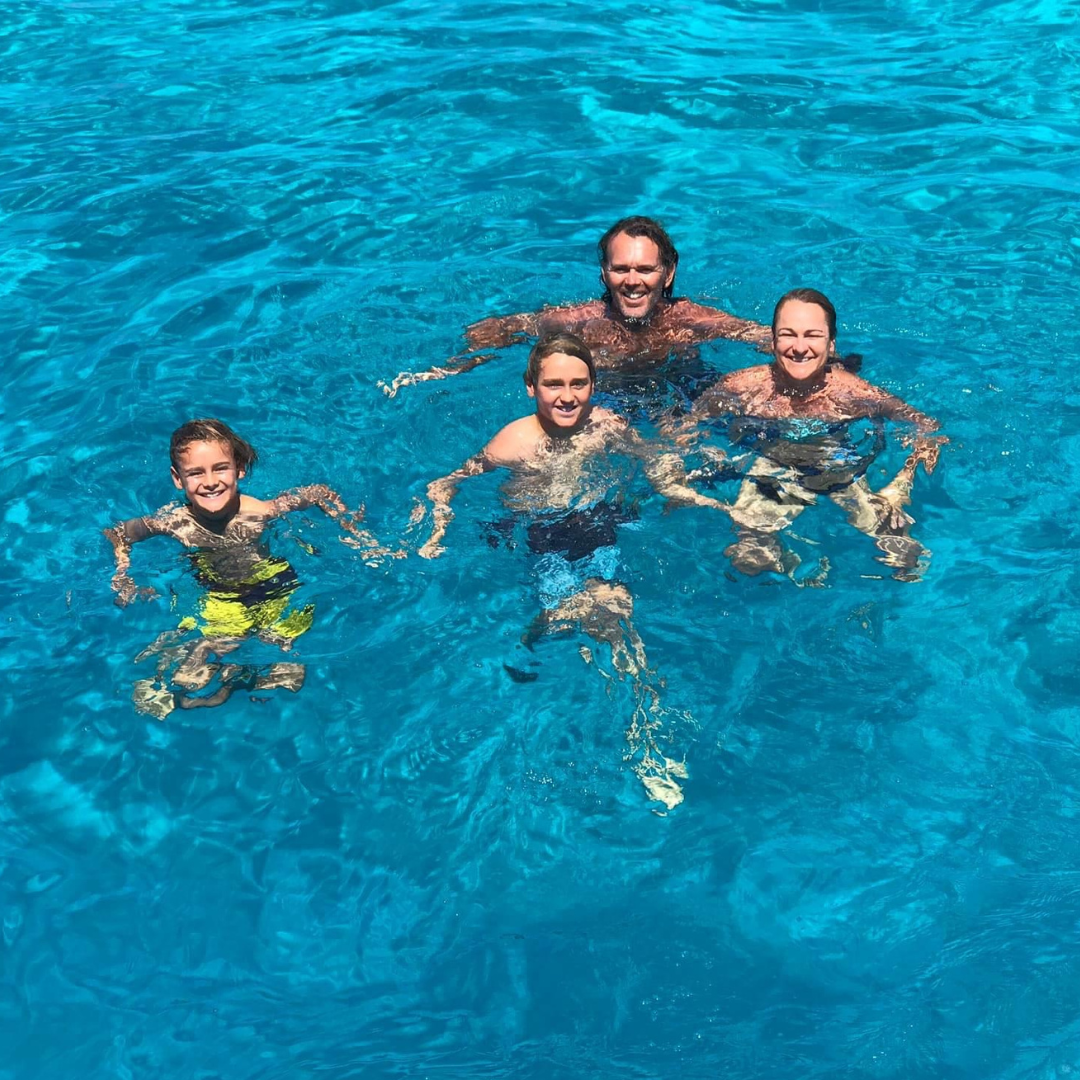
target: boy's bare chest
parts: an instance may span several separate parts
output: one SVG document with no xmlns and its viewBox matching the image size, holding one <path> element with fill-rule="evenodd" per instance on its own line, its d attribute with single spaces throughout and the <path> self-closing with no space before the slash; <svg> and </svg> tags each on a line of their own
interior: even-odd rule
<svg viewBox="0 0 1080 1080">
<path fill-rule="evenodd" d="M 179 516 L 173 530 L 175 537 L 187 546 L 208 549 L 224 549 L 250 545 L 261 537 L 266 523 L 265 518 L 249 514 L 239 513 L 219 527 L 215 524 L 201 522 L 186 508 Z"/>
</svg>

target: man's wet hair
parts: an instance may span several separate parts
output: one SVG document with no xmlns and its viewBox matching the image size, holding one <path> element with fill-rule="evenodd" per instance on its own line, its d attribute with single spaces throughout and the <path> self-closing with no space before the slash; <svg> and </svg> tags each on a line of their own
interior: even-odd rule
<svg viewBox="0 0 1080 1080">
<path fill-rule="evenodd" d="M 670 237 L 660 223 L 650 218 L 642 216 L 631 216 L 619 220 L 607 230 L 598 242 L 598 258 L 602 267 L 606 265 L 608 260 L 608 249 L 613 238 L 623 232 L 632 237 L 644 237 L 656 244 L 665 270 L 678 268 L 678 253 Z M 673 291 L 674 277 L 672 283 L 664 287 L 663 296 L 670 299 Z M 610 299 L 608 290 L 605 294 L 605 299 Z"/>
<path fill-rule="evenodd" d="M 575 357 L 583 361 L 587 366 L 591 382 L 595 383 L 596 379 L 595 363 L 590 349 L 581 338 L 571 332 L 561 332 L 542 338 L 531 350 L 524 375 L 524 382 L 531 387 L 535 387 L 539 381 L 542 361 L 554 354 L 559 353 Z"/>
<path fill-rule="evenodd" d="M 775 337 L 778 318 L 783 305 L 792 300 L 819 306 L 825 314 L 830 342 L 836 342 L 836 314 L 835 307 L 825 295 L 817 290 L 809 288 L 795 288 L 784 294 L 775 305 L 772 320 L 772 332 Z M 862 364 L 862 354 L 852 353 L 845 356 L 837 356 L 831 363 L 838 363 L 851 372 L 858 372 Z"/>
<path fill-rule="evenodd" d="M 259 459 L 256 450 L 221 420 L 209 418 L 191 420 L 183 424 L 172 433 L 170 444 L 170 458 L 173 468 L 180 470 L 179 457 L 187 447 L 196 442 L 217 442 L 228 446 L 238 469 L 248 473 Z"/>
</svg>

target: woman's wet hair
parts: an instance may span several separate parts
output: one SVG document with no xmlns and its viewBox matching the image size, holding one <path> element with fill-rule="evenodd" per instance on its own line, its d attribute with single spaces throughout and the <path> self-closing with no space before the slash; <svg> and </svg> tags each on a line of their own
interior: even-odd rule
<svg viewBox="0 0 1080 1080">
<path fill-rule="evenodd" d="M 783 305 L 789 301 L 798 301 L 819 306 L 825 314 L 830 342 L 836 342 L 836 311 L 830 300 L 820 291 L 809 288 L 795 288 L 784 294 L 775 306 L 772 319 L 772 331 L 775 338 L 778 318 Z M 837 363 L 852 373 L 858 372 L 862 364 L 862 354 L 853 353 L 842 356 L 837 356 L 829 363 Z"/>
<path fill-rule="evenodd" d="M 598 242 L 598 258 L 602 267 L 608 263 L 608 249 L 612 239 L 620 233 L 624 233 L 632 237 L 644 237 L 656 244 L 665 270 L 677 268 L 678 260 L 678 253 L 671 239 L 661 224 L 650 218 L 642 216 L 631 216 L 619 220 L 607 230 Z M 664 287 L 663 295 L 668 298 L 672 296 L 674 277 L 672 283 Z M 605 292 L 605 299 L 610 298 Z"/>
<path fill-rule="evenodd" d="M 591 381 L 595 384 L 596 374 L 594 360 L 590 349 L 581 338 L 571 332 L 561 332 L 542 338 L 531 350 L 524 375 L 524 380 L 528 386 L 535 387 L 539 379 L 543 360 L 554 354 L 564 354 L 580 359 L 586 364 Z"/>
<path fill-rule="evenodd" d="M 217 442 L 228 446 L 238 469 L 248 473 L 258 460 L 257 451 L 245 440 L 240 437 L 227 425 L 217 418 L 192 419 L 173 431 L 170 442 L 170 459 L 173 467 L 179 469 L 179 457 L 187 447 L 196 442 Z"/>
</svg>

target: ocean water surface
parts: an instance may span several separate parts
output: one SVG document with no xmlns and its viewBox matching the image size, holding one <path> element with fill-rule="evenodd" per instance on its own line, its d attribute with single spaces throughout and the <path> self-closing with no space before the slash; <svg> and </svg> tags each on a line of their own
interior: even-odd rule
<svg viewBox="0 0 1080 1080">
<path fill-rule="evenodd" d="M 431 1077 L 1061 1078 L 1080 1070 L 1080 675 L 1077 670 L 1080 407 L 1072 314 L 1080 265 L 1080 4 L 1066 0 L 849 0 L 660 5 L 209 0 L 11 0 L 0 14 L 3 351 L 3 717 L 0 740 L 0 1079 Z M 817 286 L 837 304 L 841 347 L 864 354 L 864 375 L 940 419 L 951 440 L 933 477 L 919 476 L 911 511 L 932 558 L 921 583 L 895 582 L 827 502 L 802 515 L 791 543 L 809 565 L 829 561 L 825 589 L 729 574 L 725 519 L 643 497 L 639 522 L 620 531 L 618 561 L 663 705 L 662 751 L 686 765 L 682 805 L 658 814 L 627 759 L 635 690 L 581 634 L 539 645 L 535 682 L 512 682 L 502 667 L 541 601 L 524 546 L 490 545 L 485 525 L 499 515 L 496 476 L 463 485 L 443 558 L 367 565 L 317 512 L 283 520 L 271 543 L 295 565 L 316 624 L 296 645 L 307 683 L 157 720 L 135 711 L 131 688 L 154 664 L 133 658 L 195 607 L 199 591 L 174 544 L 140 544 L 132 571 L 162 599 L 117 609 L 103 527 L 169 502 L 168 433 L 190 416 L 220 416 L 253 442 L 263 459 L 244 487 L 259 497 L 316 480 L 334 485 L 380 537 L 397 542 L 423 489 L 527 408 L 520 345 L 477 371 L 384 396 L 377 383 L 458 353 L 470 321 L 597 295 L 596 238 L 628 212 L 661 218 L 681 251 L 676 292 L 762 322 L 788 287 Z M 750 346 L 719 341 L 702 352 L 721 371 L 758 361 Z M 263 664 L 282 654 L 251 643 L 242 655 Z M 873 479 L 904 459 L 893 441 Z"/>
</svg>

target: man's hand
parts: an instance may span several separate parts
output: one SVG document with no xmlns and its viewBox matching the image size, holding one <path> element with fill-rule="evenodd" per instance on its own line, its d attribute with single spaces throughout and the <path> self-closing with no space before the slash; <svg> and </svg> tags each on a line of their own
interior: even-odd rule
<svg viewBox="0 0 1080 1080">
<path fill-rule="evenodd" d="M 399 389 L 422 382 L 443 379 L 456 372 L 446 368 L 434 368 L 420 372 L 400 372 L 390 383 L 380 380 L 377 384 L 389 398 L 395 397 Z"/>
</svg>

